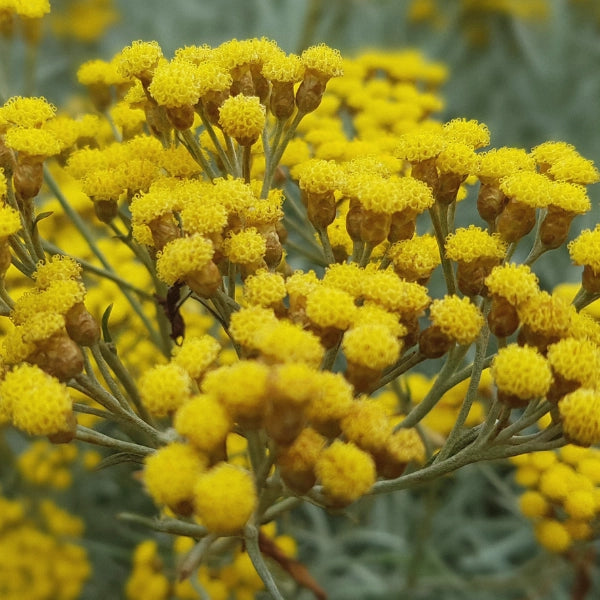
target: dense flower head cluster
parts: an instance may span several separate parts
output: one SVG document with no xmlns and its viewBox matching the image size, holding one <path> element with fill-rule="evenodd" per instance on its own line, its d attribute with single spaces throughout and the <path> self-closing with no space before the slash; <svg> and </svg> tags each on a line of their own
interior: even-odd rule
<svg viewBox="0 0 600 600">
<path fill-rule="evenodd" d="M 583 266 L 583 289 L 572 302 L 543 289 L 533 263 L 543 254 L 565 245 L 573 218 L 591 209 L 586 186 L 598 180 L 596 168 L 568 145 L 552 142 L 533 149 L 491 148 L 487 125 L 463 118 L 441 123 L 434 115 L 444 104 L 436 91 L 446 71 L 413 52 L 367 53 L 351 61 L 323 44 L 289 55 L 265 38 L 181 48 L 169 60 L 157 42 L 135 41 L 107 63 L 87 63 L 78 72 L 98 113 L 93 119 L 64 121 L 44 98 L 13 98 L 0 109 L 0 134 L 8 159 L 0 181 L 0 307 L 8 319 L 0 357 L 0 418 L 29 433 L 62 443 L 74 438 L 115 448 L 121 459 L 144 464 L 140 478 L 168 525 L 200 541 L 187 558 L 206 552 L 218 537 L 244 537 L 246 552 L 236 553 L 233 566 L 260 590 L 261 552 L 289 566 L 256 532 L 292 495 L 307 496 L 313 503 L 338 510 L 368 494 L 401 487 L 404 470 L 453 471 L 453 454 L 462 451 L 471 463 L 571 443 L 585 447 L 600 442 L 599 378 L 600 328 L 579 310 L 600 295 L 600 241 L 588 230 L 568 244 L 574 264 Z M 539 510 L 538 540 L 562 552 L 598 511 L 582 478 L 596 476 L 588 462 L 573 494 L 542 498 L 553 486 L 541 476 L 539 495 L 523 501 L 529 514 Z M 138 547 L 127 597 L 165 597 L 172 590 L 151 545 Z M 54 196 L 47 212 L 36 204 L 44 173 Z M 547 507 L 558 499 L 577 525 L 564 525 Z M 430 380 L 412 369 L 424 361 L 434 360 L 439 377 Z M 112 425 L 101 430 L 75 422 L 74 411 Z M 547 412 L 553 420 L 540 434 L 522 433 Z M 32 280 L 15 294 L 13 263 Z M 518 263 L 513 256 L 531 242 L 529 257 Z M 466 213 L 475 222 L 460 227 Z M 205 584 L 217 586 L 207 571 Z"/>
<path fill-rule="evenodd" d="M 592 538 L 600 516 L 600 452 L 595 448 L 583 448 L 573 445 L 567 445 L 557 451 L 536 452 L 513 458 L 516 468 L 515 480 L 527 489 L 519 498 L 519 508 L 524 515 L 533 521 L 536 539 L 541 546 L 554 553 L 564 553 L 575 544 L 583 542 Z"/>
</svg>

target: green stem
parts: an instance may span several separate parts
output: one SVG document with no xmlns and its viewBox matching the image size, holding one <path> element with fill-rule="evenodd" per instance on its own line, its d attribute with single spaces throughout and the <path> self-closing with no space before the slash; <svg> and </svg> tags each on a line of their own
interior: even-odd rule
<svg viewBox="0 0 600 600">
<path fill-rule="evenodd" d="M 438 245 L 444 275 L 448 292 L 450 295 L 457 294 L 457 289 L 456 278 L 452 264 L 448 259 L 446 255 L 445 246 L 446 235 L 444 233 L 445 229 L 447 229 L 447 223 L 442 223 L 442 215 L 440 215 L 439 205 L 436 202 L 429 210 L 432 223 L 434 227 L 434 231 Z"/>
<path fill-rule="evenodd" d="M 201 148 L 192 131 L 188 129 L 189 130 L 180 131 L 179 134 L 181 136 L 182 142 L 192 157 L 203 169 L 211 181 L 215 179 L 217 175 L 207 159 L 205 158 Z"/>
<path fill-rule="evenodd" d="M 244 537 L 246 550 L 256 571 L 264 583 L 267 590 L 271 595 L 274 600 L 285 600 L 278 589 L 273 577 L 264 560 L 260 550 L 259 541 L 259 530 L 254 524 L 248 524 L 244 530 Z"/>
<path fill-rule="evenodd" d="M 147 456 L 153 453 L 154 449 L 149 447 L 116 439 L 96 431 L 77 424 L 75 438 L 81 441 L 114 449 L 120 451 L 126 452 L 142 456 Z"/>
<path fill-rule="evenodd" d="M 35 222 L 35 207 L 33 199 L 28 199 L 22 202 L 22 211 L 24 216 L 24 220 L 29 231 L 31 242 L 34 254 L 38 261 L 45 262 L 46 258 L 41 242 L 37 225 Z"/>
<path fill-rule="evenodd" d="M 335 263 L 335 259 L 330 241 L 328 236 L 327 227 L 315 227 L 321 242 L 322 247 L 326 262 L 329 264 Z"/>
<path fill-rule="evenodd" d="M 186 555 L 177 568 L 178 576 L 178 580 L 182 581 L 189 578 L 192 574 L 199 566 L 212 544 L 217 538 L 217 534 L 208 534 L 203 537 Z"/>
<path fill-rule="evenodd" d="M 242 169 L 239 160 L 238 154 L 234 145 L 231 137 L 227 134 L 223 133 L 225 139 L 227 151 L 232 169 L 231 174 L 237 178 L 241 177 L 242 173 Z"/>
<path fill-rule="evenodd" d="M 483 369 L 483 365 L 488 345 L 490 332 L 486 321 L 476 344 L 475 356 L 473 362 L 473 368 L 467 392 L 458 415 L 451 431 L 444 445 L 435 460 L 444 460 L 452 450 L 456 441 L 460 434 L 477 394 L 479 383 Z M 489 309 L 490 302 L 486 298 L 482 311 L 485 317 Z"/>
<path fill-rule="evenodd" d="M 447 356 L 446 361 L 425 398 L 411 410 L 403 421 L 399 425 L 400 428 L 408 428 L 412 427 L 422 420 L 436 405 L 447 388 L 447 379 L 453 374 L 463 358 L 464 354 L 453 347 Z"/>
<path fill-rule="evenodd" d="M 201 102 L 196 110 L 201 119 L 206 131 L 211 139 L 218 155 L 227 173 L 233 174 L 233 168 L 225 150 L 222 145 L 210 121 L 207 117 Z"/>
<path fill-rule="evenodd" d="M 251 179 L 251 165 L 252 161 L 251 146 L 243 146 L 242 165 L 242 175 L 245 183 L 249 184 Z"/>
<path fill-rule="evenodd" d="M 266 198 L 268 192 L 271 188 L 274 175 L 277 167 L 285 149 L 290 141 L 293 137 L 297 128 L 305 113 L 298 111 L 286 130 L 277 147 L 274 147 L 270 158 L 269 166 L 265 170 L 265 174 L 261 194 L 261 198 Z"/>
<path fill-rule="evenodd" d="M 178 520 L 179 519 L 165 519 L 151 518 L 131 513 L 124 512 L 117 515 L 118 519 L 124 521 L 137 524 L 142 525 L 156 531 L 195 538 L 200 538 L 206 536 L 208 532 L 204 527 L 196 524 Z"/>
</svg>

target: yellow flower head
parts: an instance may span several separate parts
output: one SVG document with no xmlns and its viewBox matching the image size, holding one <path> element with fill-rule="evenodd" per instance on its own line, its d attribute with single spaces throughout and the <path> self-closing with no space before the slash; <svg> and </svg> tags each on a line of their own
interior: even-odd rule
<svg viewBox="0 0 600 600">
<path fill-rule="evenodd" d="M 49 131 L 43 129 L 19 127 L 13 127 L 6 132 L 5 139 L 5 144 L 14 150 L 27 156 L 42 159 L 58 154 L 61 150 L 61 144 L 54 134 Z"/>
<path fill-rule="evenodd" d="M 357 309 L 352 296 L 348 293 L 342 290 L 327 286 L 320 286 L 308 294 L 306 304 L 306 315 L 311 322 L 322 328 L 327 328 L 331 327 L 342 330 L 347 329 L 351 324 Z"/>
<path fill-rule="evenodd" d="M 491 369 L 492 376 L 499 391 L 510 396 L 515 396 L 521 400 L 526 401 L 546 396 L 552 382 L 552 375 L 550 367 L 546 359 L 535 349 L 527 346 L 523 347 L 513 344 L 500 349 L 494 358 Z"/>
<path fill-rule="evenodd" d="M 39 128 L 44 123 L 55 116 L 57 107 L 50 103 L 44 97 L 28 97 L 16 96 L 10 98 L 0 109 L 0 114 L 3 119 L 10 123 L 19 127 L 28 128 Z"/>
<path fill-rule="evenodd" d="M 176 364 L 171 363 L 164 365 L 158 365 L 146 371 L 138 381 L 139 392 L 143 403 L 150 413 L 158 417 L 163 417 L 174 411 L 190 398 L 192 385 L 191 378 L 183 368 Z"/>
<path fill-rule="evenodd" d="M 285 283 L 283 276 L 278 273 L 273 273 L 262 268 L 244 281 L 244 300 L 249 305 L 256 305 L 264 307 L 275 307 L 280 304 L 287 294 Z"/>
<path fill-rule="evenodd" d="M 322 281 L 324 285 L 336 288 L 344 291 L 350 294 L 353 298 L 357 298 L 362 293 L 362 282 L 364 274 L 364 270 L 359 267 L 356 263 L 337 263 L 328 266 L 326 270 Z M 290 290 L 290 278 L 286 282 Z"/>
<path fill-rule="evenodd" d="M 401 280 L 394 272 L 389 271 L 365 271 L 362 292 L 365 299 L 373 301 L 388 310 L 396 313 L 403 317 L 419 316 L 431 302 L 427 288 L 418 284 Z"/>
<path fill-rule="evenodd" d="M 72 408 L 72 402 L 67 387 L 55 378 L 49 375 L 36 366 L 25 364 L 21 364 L 8 373 L 0 384 L 0 396 L 3 410 L 10 418 L 15 427 L 31 435 L 49 435 L 71 430 Z"/>
<path fill-rule="evenodd" d="M 269 374 L 269 368 L 263 364 L 253 360 L 241 360 L 231 365 L 220 367 L 206 374 L 202 382 L 202 391 L 217 398 L 224 406 L 226 410 L 234 421 L 253 422 L 260 421 L 265 411 L 267 399 L 267 382 Z"/>
<path fill-rule="evenodd" d="M 344 335 L 342 342 L 342 348 L 347 359 L 350 363 L 367 367 L 376 370 L 381 370 L 398 360 L 403 345 L 384 325 L 374 324 L 366 324 L 348 330 Z"/>
<path fill-rule="evenodd" d="M 548 348 L 547 358 L 555 373 L 570 381 L 576 381 L 583 387 L 592 388 L 596 387 L 600 370 L 600 353 L 597 345 L 588 340 L 578 340 L 574 338 L 568 337 L 562 339 Z"/>
<path fill-rule="evenodd" d="M 511 263 L 508 263 L 494 267 L 489 275 L 484 280 L 490 294 L 503 297 L 513 305 L 517 305 L 535 294 L 539 291 L 537 275 L 531 271 L 530 266 Z"/>
<path fill-rule="evenodd" d="M 548 171 L 549 176 L 558 181 L 564 181 L 582 185 L 586 185 L 596 183 L 600 180 L 600 174 L 593 161 L 583 158 L 577 154 L 572 156 L 564 158 L 551 165 Z"/>
<path fill-rule="evenodd" d="M 563 523 L 555 519 L 543 519 L 535 526 L 535 536 L 540 545 L 550 552 L 559 553 L 566 551 L 570 546 L 572 542 L 571 536 Z"/>
<path fill-rule="evenodd" d="M 239 93 L 237 96 L 232 96 L 226 99 L 219 109 L 219 122 L 223 129 L 224 133 L 231 136 L 242 146 L 249 146 L 257 142 L 264 128 L 266 120 L 266 109 L 260 102 L 259 98 L 255 96 L 247 96 Z"/>
<path fill-rule="evenodd" d="M 159 105 L 169 108 L 176 108 L 195 105 L 200 95 L 200 84 L 197 66 L 192 63 L 185 61 L 161 62 L 156 68 L 153 74 L 152 81 L 148 87 L 149 92 Z"/>
<path fill-rule="evenodd" d="M 434 236 L 427 234 L 422 236 L 414 236 L 412 239 L 400 241 L 393 244 L 388 251 L 388 255 L 391 259 L 395 269 L 399 276 L 409 281 L 416 281 L 427 279 L 433 271 L 441 262 L 438 244 Z"/>
<path fill-rule="evenodd" d="M 262 66 L 261 71 L 264 77 L 272 82 L 289 83 L 295 83 L 301 81 L 304 73 L 304 66 L 301 59 L 296 54 L 286 54 L 283 52 L 276 52 L 269 56 Z"/>
<path fill-rule="evenodd" d="M 81 274 L 81 266 L 72 257 L 58 255 L 54 255 L 46 263 L 39 263 L 33 277 L 36 282 L 36 286 L 40 289 L 45 289 L 49 287 L 53 281 L 61 280 L 78 279 Z"/>
<path fill-rule="evenodd" d="M 448 236 L 445 244 L 447 256 L 452 260 L 459 262 L 469 263 L 480 258 L 487 258 L 502 259 L 506 253 L 507 245 L 502 240 L 498 234 L 489 234 L 487 230 L 482 229 L 471 224 L 468 228 L 459 228 Z"/>
<path fill-rule="evenodd" d="M 600 273 L 600 228 L 598 225 L 593 231 L 588 229 L 581 232 L 577 238 L 573 240 L 568 244 L 568 248 L 572 261 L 577 265 L 591 267 L 595 274 Z"/>
<path fill-rule="evenodd" d="M 374 484 L 376 476 L 375 465 L 371 456 L 353 444 L 335 440 L 329 447 L 322 451 L 317 460 L 315 467 L 316 474 L 322 485 L 324 493 L 337 505 L 347 505 L 364 495 Z"/>
<path fill-rule="evenodd" d="M 387 412 L 381 404 L 371 399 L 354 401 L 348 412 L 341 421 L 341 428 L 344 435 L 348 440 L 354 443 L 360 448 L 368 452 L 377 452 L 382 451 L 392 431 L 392 426 Z"/>
<path fill-rule="evenodd" d="M 493 149 L 479 155 L 479 169 L 478 176 L 482 183 L 498 184 L 501 179 L 518 171 L 535 171 L 535 161 L 525 150 L 518 148 L 502 147 L 497 149 Z"/>
<path fill-rule="evenodd" d="M 558 407 L 565 436 L 572 443 L 581 446 L 589 446 L 600 442 L 600 396 L 595 389 L 580 388 L 564 396 L 559 402 Z"/>
<path fill-rule="evenodd" d="M 182 345 L 174 348 L 172 361 L 176 364 L 183 368 L 193 379 L 197 379 L 201 377 L 208 368 L 216 361 L 221 348 L 220 344 L 211 335 L 204 335 L 200 337 L 186 337 Z"/>
<path fill-rule="evenodd" d="M 530 328 L 533 332 L 543 332 L 553 335 L 565 335 L 570 325 L 571 317 L 575 312 L 575 308 L 562 298 L 556 296 L 552 296 L 546 292 L 542 291 L 529 297 L 517 306 L 517 310 L 520 320 Z"/>
<path fill-rule="evenodd" d="M 257 350 L 259 340 L 258 335 L 261 331 L 265 331 L 269 328 L 277 325 L 278 321 L 272 309 L 269 309 L 257 306 L 253 306 L 243 308 L 231 315 L 230 326 L 230 332 L 234 340 L 245 348 Z"/>
<path fill-rule="evenodd" d="M 583 214 L 587 212 L 591 209 L 591 204 L 585 188 L 581 185 L 576 184 L 563 181 L 554 181 L 549 189 L 549 204 L 557 207 L 574 214 Z"/>
<path fill-rule="evenodd" d="M 320 195 L 333 192 L 338 189 L 343 185 L 344 177 L 343 171 L 336 161 L 330 161 L 318 159 L 312 159 L 298 165 L 295 174 L 299 181 L 299 185 L 300 189 L 309 194 Z"/>
<path fill-rule="evenodd" d="M 480 311 L 467 297 L 461 298 L 454 296 L 446 296 L 442 299 L 437 299 L 433 301 L 430 307 L 430 319 L 446 335 L 461 345 L 471 344 L 478 336 L 484 323 L 484 318 Z"/>
<path fill-rule="evenodd" d="M 208 394 L 200 394 L 184 404 L 175 413 L 174 426 L 177 432 L 186 438 L 196 449 L 209 455 L 223 448 L 227 436 L 231 430 L 233 425 L 230 415 L 220 401 Z"/>
<path fill-rule="evenodd" d="M 443 149 L 445 145 L 445 141 L 441 134 L 435 131 L 431 131 L 417 129 L 401 136 L 398 147 L 395 152 L 396 156 L 409 162 L 414 163 L 437 157 Z"/>
<path fill-rule="evenodd" d="M 199 270 L 203 267 L 211 260 L 214 253 L 212 242 L 208 240 L 200 235 L 193 235 L 188 237 L 175 239 L 168 243 L 157 256 L 157 273 L 160 279 L 169 285 L 172 285 L 189 274 Z"/>
<path fill-rule="evenodd" d="M 449 141 L 436 158 L 436 165 L 441 173 L 449 173 L 464 176 L 477 173 L 479 169 L 479 160 L 478 156 L 470 146 L 464 143 L 453 141 Z"/>
<path fill-rule="evenodd" d="M 539 166 L 542 171 L 546 171 L 550 166 L 564 159 L 579 155 L 573 145 L 562 141 L 546 141 L 534 147 L 531 151 L 531 155 Z"/>
<path fill-rule="evenodd" d="M 198 478 L 207 467 L 208 461 L 205 456 L 196 451 L 191 445 L 179 442 L 173 442 L 159 449 L 145 459 L 145 466 L 143 474 L 144 483 L 148 492 L 156 503 L 166 505 L 175 510 L 185 503 L 189 503 L 193 497 L 194 485 Z"/>
<path fill-rule="evenodd" d="M 548 205 L 550 198 L 550 193 L 551 183 L 546 176 L 540 174 L 535 172 L 525 171 L 519 171 L 502 179 L 500 183 L 500 190 L 509 198 L 535 208 L 542 208 Z"/>
<path fill-rule="evenodd" d="M 312 46 L 303 51 L 300 58 L 305 69 L 315 74 L 320 78 L 326 81 L 333 77 L 338 77 L 343 74 L 342 59 L 340 52 L 324 44 Z"/>
<path fill-rule="evenodd" d="M 126 78 L 137 78 L 143 81 L 150 81 L 153 73 L 163 55 L 158 42 L 154 41 L 149 42 L 139 41 L 134 41 L 131 45 L 126 47 L 120 52 L 118 64 L 118 70 L 121 75 Z"/>
<path fill-rule="evenodd" d="M 44 15 L 49 13 L 51 9 L 49 0 L 16 0 L 16 13 L 22 17 L 34 19 L 42 18 Z"/>
<path fill-rule="evenodd" d="M 82 85 L 89 86 L 102 85 L 107 86 L 125 83 L 128 80 L 121 76 L 114 62 L 109 62 L 99 59 L 92 59 L 81 64 L 76 75 L 78 80 Z"/>
<path fill-rule="evenodd" d="M 6 239 L 9 236 L 18 232 L 21 227 L 21 221 L 19 212 L 8 205 L 2 205 L 0 208 L 0 238 Z M 0 199 L 2 196 L 1 189 L 0 191 Z"/>
<path fill-rule="evenodd" d="M 266 240 L 255 228 L 251 227 L 240 232 L 231 234 L 224 242 L 223 247 L 223 252 L 232 263 L 243 265 L 253 265 L 259 263 L 263 258 L 266 252 Z"/>
<path fill-rule="evenodd" d="M 442 133 L 444 137 L 450 141 L 457 142 L 465 144 L 473 149 L 478 149 L 489 145 L 490 141 L 490 133 L 488 128 L 484 123 L 480 123 L 475 120 L 469 120 L 460 118 L 456 118 L 444 124 Z"/>
<path fill-rule="evenodd" d="M 194 490 L 194 501 L 195 511 L 201 522 L 210 532 L 218 534 L 231 534 L 238 533 L 244 526 L 252 514 L 257 504 L 257 496 L 252 477 L 248 471 L 227 463 L 220 463 L 201 476 L 197 481 Z"/>
</svg>

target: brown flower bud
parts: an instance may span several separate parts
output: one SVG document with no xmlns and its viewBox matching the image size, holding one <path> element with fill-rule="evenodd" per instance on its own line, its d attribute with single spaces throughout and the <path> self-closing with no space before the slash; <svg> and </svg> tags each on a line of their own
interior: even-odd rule
<svg viewBox="0 0 600 600">
<path fill-rule="evenodd" d="M 451 339 L 436 325 L 432 325 L 421 332 L 419 339 L 419 349 L 420 353 L 429 358 L 437 358 L 442 356 L 451 349 L 455 342 Z"/>
<path fill-rule="evenodd" d="M 575 214 L 553 205 L 549 205 L 547 209 L 546 215 L 540 226 L 540 240 L 547 249 L 555 249 L 564 244 L 568 236 L 571 223 L 575 216 Z"/>
<path fill-rule="evenodd" d="M 382 213 L 378 213 L 367 209 L 363 209 L 362 214 L 362 218 L 360 224 L 360 232 L 361 240 L 375 246 L 382 242 L 387 238 L 390 231 L 391 221 L 391 215 Z"/>
<path fill-rule="evenodd" d="M 477 200 L 477 208 L 479 213 L 483 220 L 487 222 L 490 227 L 495 224 L 496 219 L 502 212 L 508 200 L 502 191 L 495 185 L 482 183 L 479 192 Z"/>
<path fill-rule="evenodd" d="M 83 346 L 93 346 L 100 338 L 100 328 L 98 323 L 91 313 L 87 310 L 83 302 L 79 302 L 72 307 L 65 315 L 65 324 L 67 332 L 74 341 Z"/>
<path fill-rule="evenodd" d="M 594 269 L 589 265 L 585 265 L 582 274 L 582 287 L 588 292 L 592 294 L 600 294 L 600 273 L 595 273 Z"/>
<path fill-rule="evenodd" d="M 215 294 L 220 287 L 222 282 L 222 276 L 216 264 L 211 260 L 198 271 L 187 274 L 184 279 L 189 288 L 200 297 L 209 298 Z"/>
<path fill-rule="evenodd" d="M 67 381 L 82 372 L 84 364 L 84 360 L 82 352 L 79 346 L 64 332 L 58 332 L 42 342 L 39 342 L 34 352 L 27 357 L 27 361 L 38 366 L 47 373 L 55 377 L 61 381 Z"/>
<path fill-rule="evenodd" d="M 16 195 L 18 200 L 23 201 L 29 200 L 37 196 L 41 188 L 43 181 L 43 161 L 35 161 L 19 162 L 16 167 L 14 172 L 13 181 Z"/>
<path fill-rule="evenodd" d="M 283 82 L 273 81 L 269 105 L 270 110 L 275 117 L 281 120 L 287 120 L 293 113 L 295 109 L 294 86 L 293 82 Z"/>
<path fill-rule="evenodd" d="M 497 231 L 506 242 L 511 243 L 518 241 L 532 230 L 536 222 L 536 208 L 513 199 L 510 199 L 502 212 L 497 219 L 496 224 Z"/>
<path fill-rule="evenodd" d="M 496 337 L 507 337 L 515 332 L 519 325 L 519 318 L 515 307 L 509 303 L 507 299 L 501 296 L 493 295 L 490 310 L 487 319 L 490 330 Z"/>
<path fill-rule="evenodd" d="M 173 108 L 166 108 L 166 114 L 169 121 L 174 128 L 181 131 L 191 128 L 194 122 L 195 113 L 192 105 Z"/>
<path fill-rule="evenodd" d="M 94 200 L 94 211 L 98 219 L 103 222 L 108 224 L 117 216 L 118 212 L 118 204 L 116 200 L 112 199 L 106 200 Z"/>
<path fill-rule="evenodd" d="M 428 185 L 432 190 L 434 197 L 436 197 L 439 189 L 439 177 L 436 165 L 436 156 L 425 160 L 412 163 L 411 176 L 422 181 Z"/>
<path fill-rule="evenodd" d="M 307 70 L 303 80 L 296 93 L 296 104 L 300 113 L 309 113 L 315 110 L 320 104 L 326 88 L 326 81 L 319 77 L 310 70 Z"/>
<path fill-rule="evenodd" d="M 156 250 L 161 250 L 166 244 L 175 239 L 181 236 L 178 224 L 173 214 L 169 212 L 161 215 L 152 220 L 148 224 Z"/>
<path fill-rule="evenodd" d="M 392 244 L 398 241 L 406 240 L 412 238 L 416 230 L 416 221 L 417 215 L 415 211 L 409 207 L 401 211 L 398 211 L 392 214 L 390 229 L 388 236 L 388 241 Z"/>
</svg>

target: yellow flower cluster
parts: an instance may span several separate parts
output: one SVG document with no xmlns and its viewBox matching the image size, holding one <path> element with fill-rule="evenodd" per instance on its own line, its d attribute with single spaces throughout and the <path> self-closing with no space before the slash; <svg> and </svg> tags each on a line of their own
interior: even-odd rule
<svg viewBox="0 0 600 600">
<path fill-rule="evenodd" d="M 534 522 L 535 536 L 541 546 L 554 553 L 565 553 L 572 545 L 592 539 L 597 528 L 600 515 L 600 451 L 594 448 L 587 449 L 572 445 L 566 445 L 558 451 L 535 452 L 511 459 L 517 467 L 515 474 L 516 481 L 528 489 L 519 497 L 519 506 L 522 513 Z"/>
<path fill-rule="evenodd" d="M 91 569 L 86 550 L 75 541 L 83 534 L 83 524 L 80 519 L 71 515 L 48 500 L 43 500 L 33 508 L 28 500 L 10 499 L 0 496 L 0 549 L 3 559 L 0 569 L 0 587 L 6 598 L 26 597 L 32 600 L 74 600 L 79 597 L 85 582 L 90 575 Z"/>
</svg>

